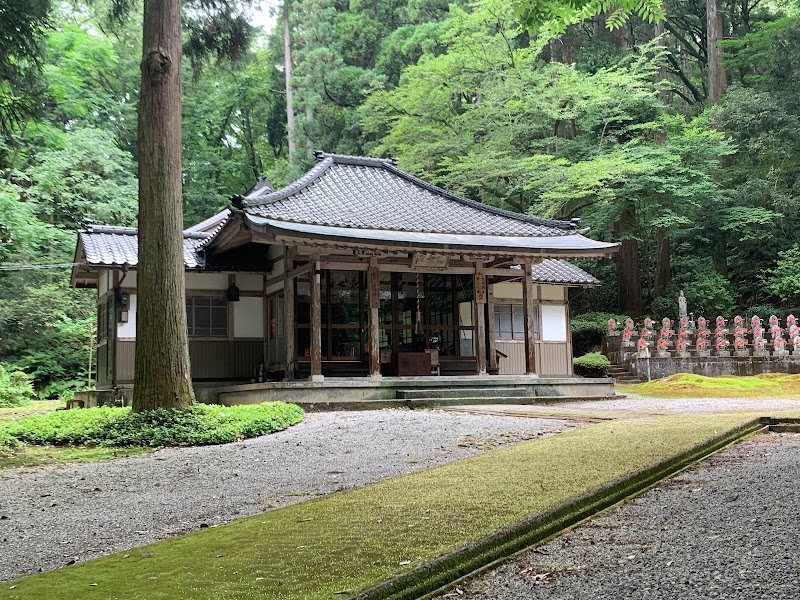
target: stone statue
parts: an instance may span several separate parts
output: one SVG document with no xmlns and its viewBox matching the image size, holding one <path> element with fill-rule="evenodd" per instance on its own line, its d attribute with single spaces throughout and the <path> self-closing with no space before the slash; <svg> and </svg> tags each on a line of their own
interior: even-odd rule
<svg viewBox="0 0 800 600">
<path fill-rule="evenodd" d="M 679 318 L 688 317 L 687 308 L 687 302 L 682 289 L 678 298 L 679 310 Z"/>
</svg>

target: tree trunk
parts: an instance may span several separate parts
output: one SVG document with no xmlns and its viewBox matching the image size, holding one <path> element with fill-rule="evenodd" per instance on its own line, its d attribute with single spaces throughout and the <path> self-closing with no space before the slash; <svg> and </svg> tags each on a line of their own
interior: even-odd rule
<svg viewBox="0 0 800 600">
<path fill-rule="evenodd" d="M 138 117 L 139 237 L 137 291 L 138 295 L 133 410 L 138 412 L 160 408 L 184 408 L 194 402 L 189 359 L 184 279 L 181 168 L 181 67 L 182 49 L 180 0 L 145 0 L 144 7 L 142 78 Z"/>
<path fill-rule="evenodd" d="M 718 0 L 707 0 L 706 4 L 707 10 L 707 47 L 708 69 L 708 93 L 707 102 L 709 106 L 717 105 L 727 86 L 727 80 L 725 71 L 722 65 L 719 42 L 723 37 L 723 13 L 718 7 Z"/>
<path fill-rule="evenodd" d="M 293 98 L 292 65 L 289 14 L 289 0 L 284 0 L 282 13 L 283 27 L 284 59 L 285 84 L 286 98 L 287 126 L 288 148 L 289 160 L 291 164 L 295 164 L 297 157 L 295 137 L 295 122 Z"/>
<path fill-rule="evenodd" d="M 621 241 L 621 247 L 617 257 L 618 294 L 621 311 L 632 318 L 640 317 L 643 313 L 642 295 L 638 248 L 638 241 L 632 237 L 624 237 L 630 235 L 636 219 L 634 206 L 630 206 L 625 209 L 617 223 L 617 234 Z"/>
</svg>

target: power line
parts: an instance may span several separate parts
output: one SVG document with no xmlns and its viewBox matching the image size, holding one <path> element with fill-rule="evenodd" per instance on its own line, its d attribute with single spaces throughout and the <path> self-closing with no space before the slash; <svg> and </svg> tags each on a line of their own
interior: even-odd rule
<svg viewBox="0 0 800 600">
<path fill-rule="evenodd" d="M 87 264 L 83 262 L 74 262 L 70 263 L 47 264 L 35 265 L 0 265 L 0 271 L 19 271 L 28 270 L 51 269 L 65 268 L 70 267 Z"/>
</svg>

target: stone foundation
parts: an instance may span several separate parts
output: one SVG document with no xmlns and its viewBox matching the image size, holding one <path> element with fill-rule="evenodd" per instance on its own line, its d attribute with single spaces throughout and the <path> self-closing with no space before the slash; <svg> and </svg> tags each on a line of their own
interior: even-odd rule
<svg viewBox="0 0 800 600">
<path fill-rule="evenodd" d="M 708 376 L 719 376 L 726 375 L 747 376 L 768 373 L 781 373 L 800 374 L 800 356 L 784 355 L 785 356 L 720 357 L 716 356 L 708 357 L 700 357 L 692 356 L 684 357 L 674 356 L 669 358 L 655 357 L 648 359 L 639 359 L 634 356 L 627 357 L 625 363 L 633 374 L 644 380 L 648 380 L 648 366 L 651 379 L 660 378 L 680 373 L 690 373 Z"/>
</svg>

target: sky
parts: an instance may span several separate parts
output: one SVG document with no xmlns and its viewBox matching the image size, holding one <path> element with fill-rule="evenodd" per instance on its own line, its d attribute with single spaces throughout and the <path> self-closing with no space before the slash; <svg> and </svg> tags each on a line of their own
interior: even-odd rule
<svg viewBox="0 0 800 600">
<path fill-rule="evenodd" d="M 277 12 L 280 7 L 278 0 L 262 0 L 259 7 L 250 10 L 251 24 L 255 26 L 259 26 L 264 28 L 265 33 L 269 33 L 275 26 L 277 19 Z"/>
</svg>

